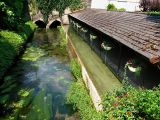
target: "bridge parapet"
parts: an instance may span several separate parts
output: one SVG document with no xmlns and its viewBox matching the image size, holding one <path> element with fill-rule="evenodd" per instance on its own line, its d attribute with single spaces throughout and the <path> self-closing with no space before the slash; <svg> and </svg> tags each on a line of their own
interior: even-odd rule
<svg viewBox="0 0 160 120">
<path fill-rule="evenodd" d="M 59 12 L 55 11 L 52 11 L 48 18 L 48 22 L 46 26 L 46 28 L 50 28 L 49 27 L 54 21 L 58 21 L 62 23 L 63 20 L 63 24 L 69 24 L 68 15 L 69 14 L 71 13 L 70 9 L 66 9 L 64 15 L 62 17 L 62 22 L 61 19 L 59 17 Z M 36 21 L 40 21 L 44 22 L 43 16 L 40 11 L 39 13 L 38 11 L 38 14 L 34 15 L 31 17 L 33 22 L 35 23 Z"/>
</svg>

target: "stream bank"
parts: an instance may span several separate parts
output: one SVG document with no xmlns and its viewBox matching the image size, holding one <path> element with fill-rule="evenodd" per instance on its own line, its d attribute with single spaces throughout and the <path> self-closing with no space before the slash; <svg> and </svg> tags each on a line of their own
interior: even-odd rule
<svg viewBox="0 0 160 120">
<path fill-rule="evenodd" d="M 20 119 L 27 120 L 36 120 L 34 119 L 43 120 L 57 120 L 72 119 L 78 120 L 79 116 L 75 113 L 73 111 L 71 106 L 65 103 L 65 97 L 69 87 L 73 79 L 69 66 L 69 59 L 68 55 L 63 48 L 61 50 L 60 43 L 62 37 L 58 29 L 54 29 L 46 31 L 45 29 L 37 29 L 34 35 L 32 42 L 27 44 L 27 49 L 17 63 L 4 78 L 4 84 L 0 88 L 0 102 L 1 106 L 0 113 L 0 119 L 9 120 L 16 120 Z"/>
</svg>

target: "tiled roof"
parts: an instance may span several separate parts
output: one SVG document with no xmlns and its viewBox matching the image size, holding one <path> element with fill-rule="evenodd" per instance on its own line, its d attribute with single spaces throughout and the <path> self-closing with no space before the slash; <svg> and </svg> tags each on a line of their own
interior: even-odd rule
<svg viewBox="0 0 160 120">
<path fill-rule="evenodd" d="M 83 10 L 69 15 L 75 18 L 104 33 L 115 39 L 125 45 L 129 47 L 142 55 L 149 59 L 151 63 L 156 64 L 154 63 L 160 62 L 160 16 L 153 16 L 140 13 L 139 13 L 120 12 L 101 10 L 103 9 L 87 9 Z"/>
</svg>

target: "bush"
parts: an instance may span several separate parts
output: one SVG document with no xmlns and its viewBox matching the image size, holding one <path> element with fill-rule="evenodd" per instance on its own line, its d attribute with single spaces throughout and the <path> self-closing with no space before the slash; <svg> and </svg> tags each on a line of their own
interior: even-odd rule
<svg viewBox="0 0 160 120">
<path fill-rule="evenodd" d="M 68 103 L 73 105 L 74 110 L 78 110 L 79 113 L 82 120 L 102 120 L 102 114 L 101 112 L 97 112 L 93 104 L 91 99 L 85 86 L 81 79 L 78 80 L 78 81 L 71 84 L 70 89 L 67 95 L 67 101 Z"/>
<path fill-rule="evenodd" d="M 81 74 L 81 68 L 77 60 L 78 59 L 72 59 L 70 63 L 70 65 L 71 71 L 75 78 L 77 79 L 82 78 L 82 74 L 81 76 L 82 72 Z"/>
<path fill-rule="evenodd" d="M 25 9 L 28 9 L 26 8 L 25 7 L 25 1 L 23 0 L 11 0 L 13 1 L 7 0 L 1 0 L 0 5 L 0 29 L 11 30 L 15 30 L 13 31 L 17 30 L 17 26 L 19 26 L 21 24 L 26 23 L 24 22 L 26 17 L 24 13 Z"/>
<path fill-rule="evenodd" d="M 82 9 L 85 7 L 86 7 L 86 3 L 81 0 L 76 0 L 76 1 L 72 3 L 69 7 L 71 10 L 72 11 L 74 11 Z"/>
<path fill-rule="evenodd" d="M 64 26 L 59 26 L 58 29 L 60 33 L 60 48 L 65 51 L 66 51 L 67 44 L 67 40 L 64 28 L 62 27 Z"/>
<path fill-rule="evenodd" d="M 4 2 L 0 2 L 0 18 L 1 16 L 0 23 L 0 29 L 10 29 L 10 30 L 14 28 L 16 28 L 17 24 L 15 17 L 15 14 L 11 8 L 7 6 Z"/>
<path fill-rule="evenodd" d="M 18 31 L 21 31 L 19 32 L 17 33 L 23 37 L 23 39 L 27 39 L 33 32 L 35 30 L 36 26 L 32 21 L 29 21 L 25 23 L 26 24 L 21 25 L 18 27 Z"/>
<path fill-rule="evenodd" d="M 131 86 L 125 86 L 121 88 L 121 89 L 113 91 L 114 92 L 107 93 L 103 101 L 104 110 L 105 114 L 104 115 L 105 119 L 121 119 L 119 120 L 126 119 L 143 119 L 152 120 L 156 120 L 160 118 L 160 89 L 157 88 L 157 89 L 150 90 L 138 89 Z"/>
<path fill-rule="evenodd" d="M 160 1 L 158 0 L 141 0 L 140 2 L 140 6 L 143 10 L 144 11 L 160 11 Z"/>
<path fill-rule="evenodd" d="M 70 64 L 71 68 L 71 70 L 77 81 L 72 83 L 69 90 L 67 94 L 67 103 L 72 104 L 74 109 L 78 111 L 82 120 L 102 120 L 102 114 L 101 112 L 97 112 L 95 108 L 88 92 L 86 88 L 84 83 L 83 82 L 82 78 L 80 65 L 79 65 L 77 60 L 76 59 L 72 59 Z"/>
<path fill-rule="evenodd" d="M 118 11 L 126 11 L 126 9 L 124 8 L 119 8 Z"/>
<path fill-rule="evenodd" d="M 114 4 L 108 4 L 107 6 L 107 10 L 112 11 L 117 10 L 117 9 Z"/>
<path fill-rule="evenodd" d="M 160 15 L 160 11 L 151 11 L 146 13 L 150 15 L 154 15 L 157 16 L 155 15 Z"/>
<path fill-rule="evenodd" d="M 7 69 L 10 67 L 16 55 L 18 55 L 21 50 L 23 46 L 23 44 L 28 38 L 31 34 L 35 28 L 35 25 L 31 22 L 27 22 L 27 24 L 26 22 L 24 26 L 23 24 L 23 31 L 22 31 L 19 33 L 17 33 L 5 30 L 6 31 L 0 31 L 0 54 L 1 52 L 0 57 L 0 77 L 2 77 Z"/>
</svg>

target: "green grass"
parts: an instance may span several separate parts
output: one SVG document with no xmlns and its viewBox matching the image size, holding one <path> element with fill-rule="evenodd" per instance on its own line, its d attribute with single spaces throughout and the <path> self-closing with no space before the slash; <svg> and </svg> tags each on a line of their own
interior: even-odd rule
<svg viewBox="0 0 160 120">
<path fill-rule="evenodd" d="M 160 11 L 150 11 L 146 13 L 149 15 L 160 15 Z"/>
<path fill-rule="evenodd" d="M 67 102 L 70 104 L 72 104 L 74 109 L 78 111 L 82 120 L 102 120 L 102 112 L 98 112 L 94 106 L 89 94 L 88 93 L 88 92 L 84 84 L 82 79 L 80 79 L 76 82 L 72 83 L 69 91 L 67 95 Z"/>
<path fill-rule="evenodd" d="M 77 61 L 77 59 L 72 59 L 70 63 L 71 73 L 72 71 L 73 76 L 77 79 L 82 78 L 82 75 L 80 66 Z"/>
<path fill-rule="evenodd" d="M 26 120 L 50 120 L 52 117 L 52 112 L 53 114 L 52 109 L 52 96 L 49 94 L 46 95 L 46 93 L 45 89 L 42 89 L 34 99 L 34 101 L 32 103 L 32 107 L 30 111 L 26 117 Z"/>
<path fill-rule="evenodd" d="M 72 104 L 74 109 L 78 111 L 82 120 L 102 120 L 102 112 L 97 112 L 95 107 L 94 106 L 90 96 L 87 89 L 86 88 L 84 83 L 83 82 L 81 73 L 81 69 L 79 64 L 77 60 L 76 59 L 72 59 L 70 64 L 71 68 L 71 70 L 77 81 L 72 83 L 69 90 L 67 94 L 67 103 Z"/>
</svg>

